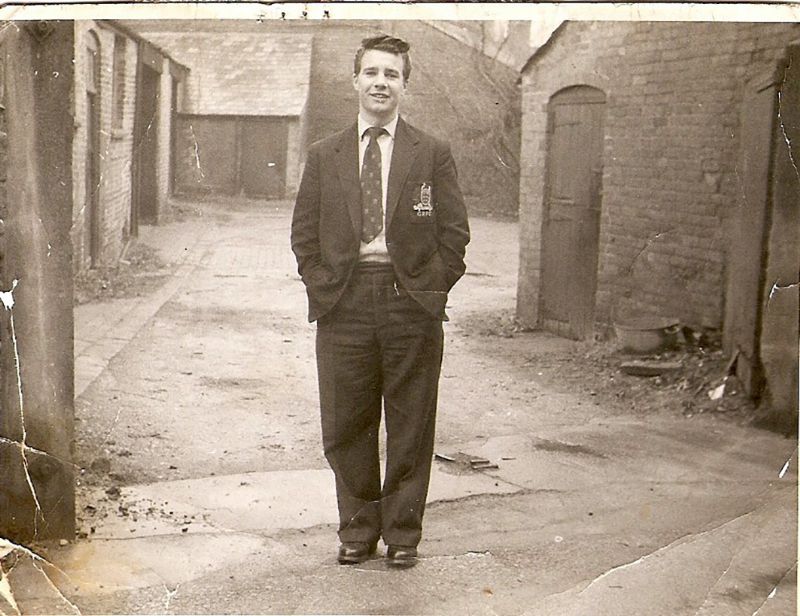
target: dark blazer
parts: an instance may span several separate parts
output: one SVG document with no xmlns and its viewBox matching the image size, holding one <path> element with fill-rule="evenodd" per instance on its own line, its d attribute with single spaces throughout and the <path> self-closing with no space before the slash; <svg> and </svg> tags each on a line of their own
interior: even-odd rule
<svg viewBox="0 0 800 616">
<path fill-rule="evenodd" d="M 463 198 L 458 185 L 455 164 L 447 144 L 405 123 L 401 118 L 397 125 L 388 183 L 386 239 L 388 252 L 399 284 L 434 317 L 445 319 L 446 294 L 465 271 L 464 254 L 469 238 L 469 226 Z M 309 305 L 309 321 L 315 321 L 333 308 L 341 296 L 358 261 L 361 226 L 361 213 L 357 124 L 312 145 L 309 151 L 294 210 L 290 242 L 298 263 L 298 270 L 306 287 Z M 430 204 L 432 208 L 419 205 Z"/>
</svg>

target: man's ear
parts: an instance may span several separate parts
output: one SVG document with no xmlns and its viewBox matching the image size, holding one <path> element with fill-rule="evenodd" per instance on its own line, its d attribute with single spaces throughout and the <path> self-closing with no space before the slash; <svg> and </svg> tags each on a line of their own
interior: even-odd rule
<svg viewBox="0 0 800 616">
<path fill-rule="evenodd" d="M 358 90 L 358 75 L 354 73 L 353 76 L 353 86 L 356 91 Z"/>
</svg>

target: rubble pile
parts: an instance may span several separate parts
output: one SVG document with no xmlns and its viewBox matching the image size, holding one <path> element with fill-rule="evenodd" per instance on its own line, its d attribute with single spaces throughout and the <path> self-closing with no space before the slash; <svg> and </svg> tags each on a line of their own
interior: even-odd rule
<svg viewBox="0 0 800 616">
<path fill-rule="evenodd" d="M 723 354 L 718 336 L 706 335 L 699 337 L 688 335 L 681 337 L 675 348 L 647 355 L 625 353 L 612 343 L 599 343 L 573 357 L 577 370 L 586 370 L 585 380 L 592 382 L 591 390 L 614 402 L 616 406 L 644 413 L 678 411 L 687 417 L 703 413 L 726 414 L 732 418 L 744 420 L 753 417 L 755 405 L 744 392 L 735 374 L 735 361 Z"/>
</svg>

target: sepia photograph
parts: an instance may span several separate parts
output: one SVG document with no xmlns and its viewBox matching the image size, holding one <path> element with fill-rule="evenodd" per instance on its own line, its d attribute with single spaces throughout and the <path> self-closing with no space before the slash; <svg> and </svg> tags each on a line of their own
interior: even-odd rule
<svg viewBox="0 0 800 616">
<path fill-rule="evenodd" d="M 425 614 L 468 616 L 789 616 L 797 613 L 798 424 L 800 332 L 800 5 L 788 4 L 371 3 L 168 3 L 2 6 L 0 16 L 0 614 Z"/>
</svg>

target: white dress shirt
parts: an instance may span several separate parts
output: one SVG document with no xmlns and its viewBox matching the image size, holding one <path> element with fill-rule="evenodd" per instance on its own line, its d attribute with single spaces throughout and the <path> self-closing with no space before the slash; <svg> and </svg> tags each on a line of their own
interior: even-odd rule
<svg viewBox="0 0 800 616">
<path fill-rule="evenodd" d="M 388 134 L 384 133 L 377 139 L 381 154 L 381 167 L 382 205 L 384 220 L 383 227 L 378 235 L 369 243 L 361 242 L 359 253 L 359 260 L 363 262 L 370 262 L 389 263 L 390 259 L 386 245 L 386 212 L 388 181 L 396 129 L 399 116 L 395 116 L 391 122 L 383 126 Z M 360 174 L 369 138 L 366 134 L 366 130 L 372 126 L 360 114 L 358 118 L 359 150 L 359 174 Z"/>
</svg>

